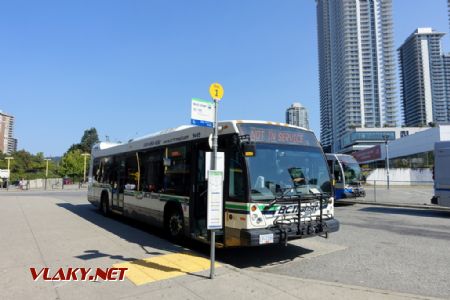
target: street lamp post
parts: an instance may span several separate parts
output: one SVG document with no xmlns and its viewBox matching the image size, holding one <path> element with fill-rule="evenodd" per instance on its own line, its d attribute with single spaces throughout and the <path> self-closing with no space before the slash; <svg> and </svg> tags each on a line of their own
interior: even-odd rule
<svg viewBox="0 0 450 300">
<path fill-rule="evenodd" d="M 8 161 L 7 166 L 8 171 L 7 186 L 7 190 L 9 190 L 9 184 L 11 176 L 10 167 L 10 161 L 14 159 L 13 157 L 6 157 L 4 158 Z"/>
<path fill-rule="evenodd" d="M 46 166 L 45 181 L 45 190 L 47 190 L 48 173 L 49 166 L 49 162 L 51 159 L 49 158 L 44 159 L 46 162 Z"/>
<path fill-rule="evenodd" d="M 384 135 L 385 147 L 386 156 L 386 160 L 385 164 L 386 166 L 387 184 L 387 189 L 391 188 L 390 187 L 389 169 L 389 152 L 388 139 L 388 135 Z"/>
<path fill-rule="evenodd" d="M 88 153 L 84 153 L 80 155 L 84 156 L 84 168 L 83 179 L 83 183 L 87 182 L 86 181 L 86 173 L 87 161 L 87 157 L 91 155 Z"/>
</svg>

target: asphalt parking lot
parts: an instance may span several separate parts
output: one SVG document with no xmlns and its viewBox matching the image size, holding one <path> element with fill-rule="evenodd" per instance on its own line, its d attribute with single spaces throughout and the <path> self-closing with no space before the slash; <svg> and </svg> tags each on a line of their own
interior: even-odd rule
<svg viewBox="0 0 450 300">
<path fill-rule="evenodd" d="M 100 298 L 104 299 L 145 298 L 151 293 L 152 297 L 207 299 L 208 271 L 201 267 L 204 262 L 196 260 L 208 256 L 208 247 L 195 242 L 189 241 L 180 246 L 171 243 L 164 239 L 157 230 L 123 218 L 104 218 L 85 200 L 85 191 L 35 192 L 34 191 L 0 193 L 3 216 L 0 220 L 0 287 L 4 299 L 61 299 Z M 217 267 L 218 280 L 224 281 L 214 291 L 217 299 L 230 297 L 235 291 L 237 300 L 258 293 L 285 298 L 281 286 L 291 283 L 303 288 L 294 293 L 286 291 L 291 298 L 313 298 L 311 293 L 317 293 L 317 299 L 333 295 L 337 298 L 368 298 L 387 298 L 400 299 L 429 297 L 450 298 L 449 272 L 450 268 L 450 212 L 364 205 L 337 206 L 336 217 L 341 221 L 341 230 L 328 239 L 318 238 L 293 241 L 287 246 L 272 246 L 256 248 L 218 250 L 217 258 L 221 266 Z M 139 284 L 127 278 L 122 282 L 58 282 L 32 281 L 29 267 L 57 269 L 70 267 L 107 268 L 117 264 L 130 264 L 139 267 L 149 267 L 166 273 L 175 271 L 186 275 L 173 278 L 154 279 L 158 275 L 151 274 L 153 280 Z M 172 257 L 180 253 L 193 256 L 192 269 L 171 268 L 156 260 L 162 257 Z M 241 285 L 231 289 L 232 284 Z M 272 286 L 277 281 L 277 290 Z"/>
<path fill-rule="evenodd" d="M 410 186 L 391 185 L 389 189 L 385 186 L 379 184 L 377 185 L 365 185 L 366 197 L 360 199 L 360 200 L 374 202 L 387 202 L 397 204 L 422 205 L 431 205 L 431 199 L 434 194 L 434 190 L 432 185 Z"/>
</svg>

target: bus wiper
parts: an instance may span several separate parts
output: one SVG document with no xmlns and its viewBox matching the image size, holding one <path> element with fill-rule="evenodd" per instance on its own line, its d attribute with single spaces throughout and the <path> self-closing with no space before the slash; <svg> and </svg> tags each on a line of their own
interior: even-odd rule
<svg viewBox="0 0 450 300">
<path fill-rule="evenodd" d="M 285 188 L 281 188 L 281 192 L 282 192 L 280 196 L 275 196 L 273 200 L 270 201 L 268 206 L 265 208 L 269 208 L 281 200 L 291 200 L 297 198 L 302 197 L 301 193 L 297 192 L 296 194 L 289 196 L 289 198 L 287 197 L 287 193 L 288 191 L 292 191 L 295 189 L 291 187 L 287 187 Z"/>
<path fill-rule="evenodd" d="M 281 195 L 279 196 L 275 196 L 273 200 L 270 201 L 268 206 L 265 208 L 269 208 L 272 207 L 276 202 L 277 204 L 278 200 L 285 199 L 286 192 L 293 189 L 291 187 L 287 187 L 285 188 L 280 188 L 281 192 Z"/>
<path fill-rule="evenodd" d="M 267 209 L 271 207 L 276 203 L 277 203 L 277 198 L 275 197 L 274 199 L 269 202 L 268 206 L 266 206 L 266 210 Z"/>
</svg>

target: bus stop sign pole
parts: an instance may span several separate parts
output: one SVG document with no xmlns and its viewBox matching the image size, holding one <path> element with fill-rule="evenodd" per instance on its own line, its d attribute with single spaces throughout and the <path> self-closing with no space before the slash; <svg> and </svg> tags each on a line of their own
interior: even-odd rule
<svg viewBox="0 0 450 300">
<path fill-rule="evenodd" d="M 214 111 L 213 134 L 212 142 L 213 150 L 213 155 L 211 159 L 211 166 L 212 170 L 217 170 L 217 159 L 218 137 L 218 122 L 217 118 L 218 114 L 218 101 L 222 98 L 223 94 L 223 89 L 221 85 L 217 83 L 213 83 L 209 88 L 210 94 L 214 101 Z M 210 252 L 210 279 L 214 279 L 215 267 L 215 230 L 211 228 Z"/>
</svg>

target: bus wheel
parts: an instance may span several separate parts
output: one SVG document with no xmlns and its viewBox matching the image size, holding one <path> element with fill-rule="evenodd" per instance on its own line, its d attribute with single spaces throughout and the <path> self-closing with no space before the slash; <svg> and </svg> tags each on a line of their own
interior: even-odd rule
<svg viewBox="0 0 450 300">
<path fill-rule="evenodd" d="M 184 229 L 183 216 L 179 208 L 171 208 L 166 215 L 166 231 L 170 239 L 176 241 L 181 241 L 183 236 L 184 236 Z"/>
<path fill-rule="evenodd" d="M 100 208 L 101 212 L 104 216 L 108 216 L 109 215 L 108 198 L 106 195 L 107 194 L 103 194 L 101 198 Z"/>
</svg>

